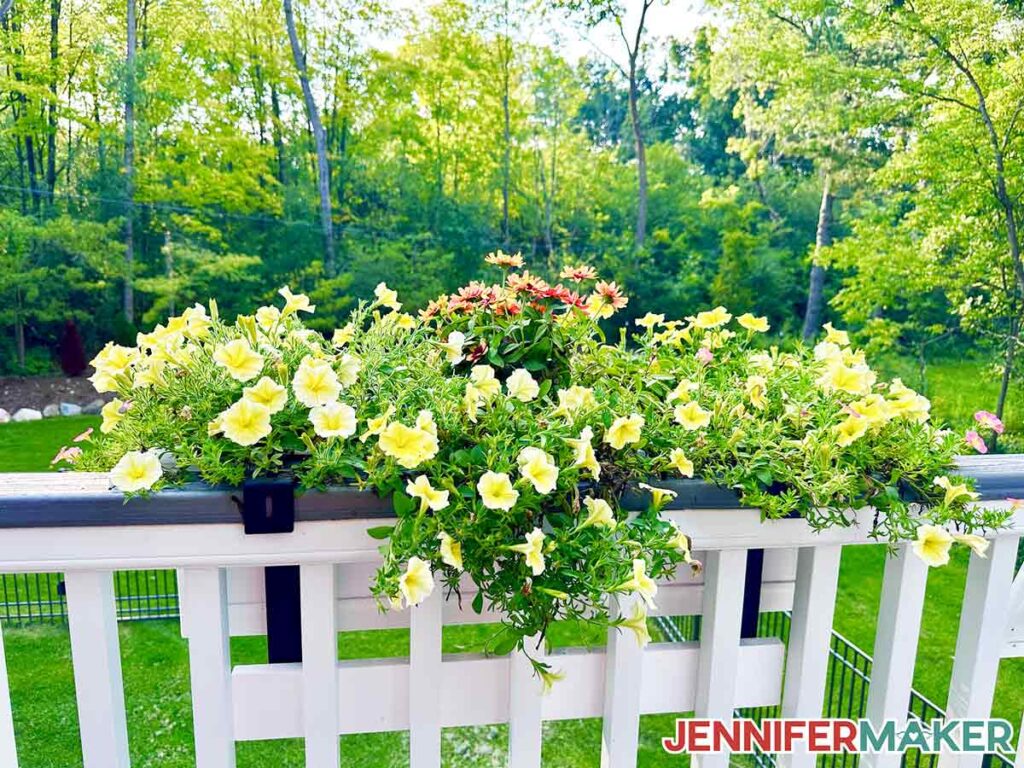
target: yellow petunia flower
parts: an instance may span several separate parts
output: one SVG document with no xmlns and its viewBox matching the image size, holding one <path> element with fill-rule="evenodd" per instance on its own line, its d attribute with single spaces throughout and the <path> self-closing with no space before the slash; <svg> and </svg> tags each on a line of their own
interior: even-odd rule
<svg viewBox="0 0 1024 768">
<path fill-rule="evenodd" d="M 657 592 L 657 583 L 646 574 L 646 562 L 642 559 L 633 559 L 633 574 L 631 578 L 618 586 L 615 591 L 630 592 L 635 592 L 642 598 L 649 608 L 656 608 L 653 599 Z"/>
<path fill-rule="evenodd" d="M 268 335 L 277 325 L 282 313 L 277 307 L 269 306 L 265 306 L 258 309 L 255 314 L 256 321 L 259 327 Z"/>
<path fill-rule="evenodd" d="M 754 408 L 763 409 L 768 405 L 766 396 L 767 382 L 764 376 L 758 375 L 753 375 L 747 378 L 745 388 L 746 394 Z"/>
<path fill-rule="evenodd" d="M 701 329 L 711 329 L 723 325 L 731 320 L 732 316 L 724 307 L 718 306 L 712 310 L 699 312 L 693 320 L 694 327 Z"/>
<path fill-rule="evenodd" d="M 531 568 L 534 576 L 541 575 L 545 569 L 544 546 L 545 535 L 539 528 L 535 528 L 529 533 L 525 535 L 526 543 L 509 546 L 509 549 L 524 555 L 527 566 Z"/>
<path fill-rule="evenodd" d="M 286 388 L 276 383 L 269 376 L 263 376 L 256 384 L 243 389 L 243 397 L 251 401 L 267 407 L 271 414 L 279 413 L 285 407 L 288 397 Z"/>
<path fill-rule="evenodd" d="M 387 307 L 396 312 L 400 310 L 402 305 L 397 299 L 397 292 L 389 288 L 384 282 L 380 282 L 374 289 L 374 294 L 379 305 Z"/>
<path fill-rule="evenodd" d="M 553 491 L 556 487 L 559 471 L 554 459 L 547 453 L 537 448 L 525 448 L 519 453 L 518 460 L 519 471 L 523 478 L 530 482 L 538 493 L 545 495 Z"/>
<path fill-rule="evenodd" d="M 478 365 L 471 368 L 470 380 L 478 392 L 484 397 L 489 399 L 500 393 L 501 389 L 501 385 L 495 376 L 495 371 L 490 365 Z"/>
<path fill-rule="evenodd" d="M 215 350 L 213 356 L 214 363 L 225 369 L 231 377 L 238 381 L 245 382 L 260 374 L 265 360 L 259 353 L 253 350 L 247 340 L 237 339 L 218 346 Z"/>
<path fill-rule="evenodd" d="M 219 423 L 221 430 L 226 437 L 239 445 L 246 446 L 252 445 L 271 433 L 270 411 L 266 407 L 243 398 L 221 413 L 219 417 Z"/>
<path fill-rule="evenodd" d="M 632 616 L 621 621 L 621 626 L 633 632 L 640 647 L 644 647 L 649 644 L 651 638 L 647 626 L 647 613 L 645 605 L 642 602 L 634 604 Z"/>
<path fill-rule="evenodd" d="M 669 465 L 675 469 L 683 476 L 692 478 L 694 474 L 694 465 L 692 461 L 687 458 L 683 449 L 678 447 L 672 449 L 669 455 Z"/>
<path fill-rule="evenodd" d="M 415 424 L 416 427 L 425 431 L 436 437 L 438 433 L 437 426 L 431 411 L 427 409 L 423 409 L 419 411 Z"/>
<path fill-rule="evenodd" d="M 640 483 L 638 487 L 651 493 L 653 505 L 655 509 L 660 511 L 667 502 L 672 500 L 677 496 L 677 492 L 670 489 L 666 489 L 655 487 L 645 483 Z"/>
<path fill-rule="evenodd" d="M 954 538 L 944 529 L 940 527 L 928 524 L 917 527 L 917 538 L 912 544 L 912 551 L 930 567 L 937 567 L 946 565 L 949 561 L 949 552 Z"/>
<path fill-rule="evenodd" d="M 337 402 L 333 402 L 322 406 L 313 407 L 310 411 L 309 418 L 317 435 L 324 438 L 337 437 L 346 438 L 355 433 L 357 423 L 354 409 L 349 405 Z"/>
<path fill-rule="evenodd" d="M 419 604 L 429 597 L 435 586 L 433 575 L 427 562 L 418 557 L 414 556 L 409 558 L 406 570 L 399 578 L 399 589 L 410 607 Z"/>
<path fill-rule="evenodd" d="M 574 461 L 573 466 L 587 469 L 595 480 L 600 478 L 601 468 L 592 445 L 593 431 L 589 426 L 583 429 L 579 438 L 566 438 L 566 442 L 574 448 Z"/>
<path fill-rule="evenodd" d="M 465 344 L 465 334 L 459 331 L 451 331 L 442 346 L 445 353 L 446 359 L 452 366 L 456 365 L 464 359 L 463 349 Z"/>
<path fill-rule="evenodd" d="M 868 420 L 859 416 L 850 416 L 838 425 L 837 430 L 837 444 L 841 447 L 847 447 L 865 434 L 866 434 L 869 424 Z"/>
<path fill-rule="evenodd" d="M 461 543 L 456 541 L 448 534 L 442 531 L 437 535 L 440 542 L 440 554 L 443 562 L 461 572 L 464 568 L 462 556 Z"/>
<path fill-rule="evenodd" d="M 674 534 L 668 541 L 669 547 L 675 550 L 684 557 L 684 562 L 691 562 L 690 553 L 690 539 L 679 529 L 678 524 L 673 521 L 669 521 Z"/>
<path fill-rule="evenodd" d="M 682 379 L 671 392 L 667 395 L 667 402 L 670 403 L 676 400 L 681 400 L 687 397 L 689 393 L 695 391 L 699 388 L 698 384 L 687 379 Z"/>
<path fill-rule="evenodd" d="M 875 381 L 875 374 L 869 369 L 858 367 L 854 368 L 841 363 L 828 365 L 825 373 L 817 380 L 823 388 L 830 392 L 839 391 L 857 395 L 867 395 Z"/>
<path fill-rule="evenodd" d="M 850 339 L 848 333 L 845 331 L 835 329 L 831 323 L 825 323 L 823 326 L 826 332 L 826 341 L 837 345 L 844 348 L 850 344 Z"/>
<path fill-rule="evenodd" d="M 945 489 L 944 503 L 948 505 L 956 502 L 962 498 L 972 501 L 979 499 L 979 494 L 969 490 L 966 484 L 953 484 L 948 476 L 938 476 L 933 481 L 935 485 Z"/>
<path fill-rule="evenodd" d="M 505 385 L 508 396 L 519 400 L 522 402 L 529 402 L 536 398 L 539 393 L 539 386 L 537 382 L 529 372 L 525 368 L 520 368 L 513 372 L 506 381 Z"/>
<path fill-rule="evenodd" d="M 975 534 L 965 534 L 953 533 L 953 539 L 958 543 L 964 545 L 971 549 L 978 557 L 985 558 L 986 554 L 991 542 L 983 537 Z"/>
<path fill-rule="evenodd" d="M 332 339 L 332 344 L 336 347 L 343 347 L 348 344 L 354 339 L 356 331 L 355 326 L 351 323 L 349 323 L 342 328 L 337 329 L 333 332 Z"/>
<path fill-rule="evenodd" d="M 588 512 L 587 518 L 578 526 L 577 530 L 581 530 L 588 527 L 595 526 L 606 527 L 613 530 L 617 524 L 613 509 L 608 502 L 603 499 L 594 498 L 589 496 L 584 499 L 583 503 Z"/>
<path fill-rule="evenodd" d="M 558 405 L 553 415 L 562 415 L 571 418 L 584 409 L 595 407 L 597 403 L 592 389 L 578 385 L 574 385 L 566 389 L 557 390 Z"/>
<path fill-rule="evenodd" d="M 112 432 L 124 416 L 122 409 L 125 404 L 122 400 L 116 398 L 102 406 L 101 413 L 103 421 L 100 427 L 100 431 L 105 434 Z"/>
<path fill-rule="evenodd" d="M 339 383 L 344 387 L 349 387 L 356 383 L 359 373 L 362 368 L 362 361 L 353 354 L 345 353 L 338 362 L 337 372 Z"/>
<path fill-rule="evenodd" d="M 293 294 L 288 286 L 284 286 L 279 290 L 279 294 L 285 299 L 286 303 L 283 311 L 283 315 L 287 315 L 299 312 L 313 313 L 315 310 L 315 306 L 310 304 L 308 296 L 301 294 Z"/>
<path fill-rule="evenodd" d="M 433 458 L 438 450 L 438 439 L 429 432 L 418 427 L 409 427 L 397 422 L 392 422 L 380 434 L 378 445 L 385 454 L 397 460 L 398 464 L 408 469 L 414 469 L 424 462 Z"/>
<path fill-rule="evenodd" d="M 463 400 L 468 419 L 473 423 L 477 422 L 480 407 L 484 399 L 483 395 L 475 386 L 471 381 L 466 383 L 464 398 Z"/>
<path fill-rule="evenodd" d="M 424 512 L 428 508 L 434 511 L 439 511 L 449 506 L 449 491 L 436 489 L 432 486 L 428 477 L 421 475 L 407 482 L 406 491 L 408 495 L 421 500 L 420 513 Z"/>
<path fill-rule="evenodd" d="M 749 312 L 741 315 L 736 319 L 739 325 L 748 330 L 759 333 L 765 333 L 771 328 L 766 317 L 758 317 Z"/>
<path fill-rule="evenodd" d="M 389 406 L 386 412 L 367 421 L 367 429 L 360 437 L 360 442 L 365 442 L 369 437 L 381 434 L 387 426 L 391 417 L 395 411 L 395 406 Z"/>
<path fill-rule="evenodd" d="M 707 427 L 711 419 L 711 412 L 704 409 L 695 401 L 691 401 L 676 406 L 673 413 L 675 421 L 689 431 L 693 431 Z"/>
<path fill-rule="evenodd" d="M 150 489 L 161 477 L 163 473 L 161 464 L 158 457 L 152 453 L 144 453 L 137 451 L 130 451 L 124 455 L 110 471 L 109 478 L 114 487 L 123 492 L 135 492 Z"/>
<path fill-rule="evenodd" d="M 645 421 L 642 415 L 633 413 L 629 416 L 616 418 L 610 427 L 606 430 L 603 441 L 617 450 L 621 450 L 625 445 L 639 442 Z"/>
<path fill-rule="evenodd" d="M 517 501 L 520 493 L 513 488 L 508 474 L 489 471 L 483 474 L 478 481 L 477 490 L 485 507 L 490 509 L 511 510 Z"/>
<path fill-rule="evenodd" d="M 664 322 L 665 318 L 665 314 L 657 314 L 648 312 L 641 318 L 635 320 L 636 325 L 651 331 L 655 326 Z"/>
<path fill-rule="evenodd" d="M 307 355 L 301 362 L 292 380 L 292 389 L 298 401 L 305 406 L 310 408 L 324 405 L 336 401 L 341 391 L 341 386 L 336 373 L 328 363 Z"/>
</svg>

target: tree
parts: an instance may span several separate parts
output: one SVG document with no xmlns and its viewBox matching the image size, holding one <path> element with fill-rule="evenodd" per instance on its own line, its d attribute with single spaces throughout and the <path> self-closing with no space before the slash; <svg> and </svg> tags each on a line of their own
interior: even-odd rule
<svg viewBox="0 0 1024 768">
<path fill-rule="evenodd" d="M 586 25 L 592 28 L 609 21 L 613 24 L 624 46 L 626 57 L 625 68 L 613 58 L 608 58 L 626 79 L 628 84 L 628 102 L 635 152 L 637 181 L 636 220 L 634 231 L 634 245 L 637 250 L 644 248 L 647 236 L 648 196 L 648 176 L 645 134 L 640 115 L 640 89 L 639 85 L 642 68 L 641 58 L 649 9 L 654 5 L 654 0 L 638 0 L 635 8 L 638 12 L 638 19 L 634 28 L 627 30 L 625 18 L 627 6 L 618 0 L 560 0 L 557 4 L 582 15 Z"/>
<path fill-rule="evenodd" d="M 825 302 L 825 271 L 822 254 L 833 241 L 836 190 L 840 182 L 855 177 L 860 163 L 871 162 L 875 145 L 869 129 L 877 130 L 885 100 L 883 93 L 863 86 L 859 60 L 865 55 L 851 40 L 850 24 L 839 3 L 806 4 L 796 0 L 742 0 L 725 6 L 731 17 L 730 33 L 712 65 L 717 94 L 724 95 L 734 91 L 738 94 L 737 110 L 743 117 L 745 135 L 732 141 L 731 146 L 746 162 L 748 176 L 758 184 L 769 166 L 794 160 L 808 162 L 820 179 L 820 202 L 810 268 L 802 335 L 807 342 L 819 331 Z"/>
<path fill-rule="evenodd" d="M 327 153 L 326 137 L 318 108 L 312 91 L 306 57 L 298 36 L 293 8 L 292 0 L 283 0 L 287 32 L 302 92 L 305 109 L 312 133 L 316 156 L 321 225 L 324 242 L 325 268 L 328 275 L 333 275 L 336 270 L 336 263 L 334 229 L 332 213 L 330 168 Z"/>
</svg>

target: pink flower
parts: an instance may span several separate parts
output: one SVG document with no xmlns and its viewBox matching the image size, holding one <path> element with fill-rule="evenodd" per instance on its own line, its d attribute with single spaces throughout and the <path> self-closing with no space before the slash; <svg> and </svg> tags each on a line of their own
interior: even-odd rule
<svg viewBox="0 0 1024 768">
<path fill-rule="evenodd" d="M 992 429 L 997 434 L 1003 434 L 1005 428 L 1003 422 L 993 413 L 984 410 L 980 410 L 974 414 L 975 420 L 981 425 Z"/>
<path fill-rule="evenodd" d="M 988 448 L 983 438 L 975 430 L 968 430 L 965 434 L 965 441 L 978 452 L 983 454 L 988 452 Z"/>
<path fill-rule="evenodd" d="M 73 438 L 73 442 L 80 442 L 90 440 L 94 429 L 91 427 L 85 431 Z"/>
<path fill-rule="evenodd" d="M 1017 510 L 1024 507 L 1024 499 L 1015 498 L 1013 497 L 1007 497 L 1006 501 L 1010 503 L 1013 510 Z"/>
<path fill-rule="evenodd" d="M 701 347 L 696 354 L 696 359 L 703 364 L 709 364 L 714 358 L 713 353 L 706 347 Z"/>
<path fill-rule="evenodd" d="M 63 446 L 53 459 L 51 461 L 51 465 L 64 461 L 73 464 L 82 453 L 82 449 L 77 447 L 71 447 Z"/>
</svg>

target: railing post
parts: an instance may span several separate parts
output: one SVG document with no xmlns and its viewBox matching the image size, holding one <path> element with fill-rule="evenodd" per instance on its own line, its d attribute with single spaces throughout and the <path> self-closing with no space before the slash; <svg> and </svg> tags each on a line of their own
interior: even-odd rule
<svg viewBox="0 0 1024 768">
<path fill-rule="evenodd" d="M 442 620 L 443 598 L 440 588 L 436 588 L 425 601 L 410 609 L 409 721 L 410 725 L 410 768 L 440 768 L 441 740 L 440 709 L 438 698 L 441 687 L 442 667 Z"/>
<path fill-rule="evenodd" d="M 108 571 L 70 571 L 65 576 L 67 594 L 70 637 L 84 764 L 85 768 L 129 768 L 129 758 L 122 674 L 112 573 Z"/>
<path fill-rule="evenodd" d="M 17 768 L 18 762 L 9 687 L 9 682 L 3 640 L 2 626 L 0 626 L 0 765 Z"/>
<path fill-rule="evenodd" d="M 642 683 L 642 649 L 633 634 L 610 627 L 607 639 L 601 763 L 602 768 L 630 768 L 636 764 L 639 733 L 640 696 Z M 613 619 L 620 615 L 629 616 L 640 598 L 634 594 L 611 600 L 609 611 Z"/>
<path fill-rule="evenodd" d="M 228 623 L 226 571 L 217 567 L 191 567 L 182 569 L 186 586 L 189 634 L 188 639 L 194 728 L 197 768 L 235 768 L 234 718 L 232 692 L 230 641 Z"/>
<path fill-rule="evenodd" d="M 734 710 L 741 629 L 741 618 L 747 553 L 742 549 L 709 551 L 706 558 L 702 621 L 696 696 L 695 717 L 732 719 Z M 692 755 L 692 762 L 699 768 L 727 768 L 730 754 L 724 753 Z"/>
<path fill-rule="evenodd" d="M 1006 641 L 1007 609 L 1017 555 L 1018 537 L 1004 536 L 993 540 L 985 559 L 972 554 L 970 560 L 962 607 L 955 655 L 945 716 L 950 719 L 977 719 L 990 717 L 1000 660 Z M 940 768 L 980 768 L 984 756 L 980 753 L 953 754 L 944 752 L 939 759 Z M 1019 734 L 1018 741 L 1024 743 Z"/>
<path fill-rule="evenodd" d="M 929 567 L 911 551 L 909 544 L 900 544 L 896 555 L 886 560 L 873 655 L 871 684 L 867 699 L 866 718 L 878 727 L 886 720 L 896 720 L 900 731 L 907 718 Z M 864 754 L 865 765 L 871 768 L 898 768 L 902 755 L 898 753 Z"/>
<path fill-rule="evenodd" d="M 541 768 L 543 727 L 542 720 L 542 684 L 534 673 L 533 666 L 524 651 L 515 650 L 510 654 L 509 663 L 509 753 L 508 762 L 509 768 Z M 543 655 L 543 646 L 538 635 L 524 641 L 534 658 L 541 662 Z"/>
<path fill-rule="evenodd" d="M 335 570 L 332 564 L 301 565 L 300 589 L 301 593 L 301 625 L 303 696 L 303 714 L 305 734 L 305 761 L 307 768 L 339 768 L 338 677 L 338 638 L 336 621 Z"/>
<path fill-rule="evenodd" d="M 821 716 L 824 702 L 834 612 L 842 546 L 800 547 L 798 554 L 796 581 L 786 666 L 784 693 L 781 716 L 785 718 L 816 718 Z M 805 751 L 779 755 L 779 763 L 786 768 L 814 768 L 817 756 Z"/>
</svg>

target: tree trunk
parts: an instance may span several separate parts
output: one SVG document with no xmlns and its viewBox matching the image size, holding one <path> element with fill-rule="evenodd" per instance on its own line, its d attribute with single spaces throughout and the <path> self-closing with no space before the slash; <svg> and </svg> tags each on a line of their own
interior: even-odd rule
<svg viewBox="0 0 1024 768">
<path fill-rule="evenodd" d="M 124 108 L 125 137 L 124 148 L 125 190 L 125 270 L 123 292 L 123 310 L 125 319 L 130 323 L 134 323 L 134 290 L 133 283 L 134 261 L 134 177 L 135 144 L 134 127 L 136 45 L 136 11 L 135 0 L 127 0 L 126 29 L 127 33 L 125 103 Z"/>
<path fill-rule="evenodd" d="M 804 342 L 809 342 L 818 332 L 823 311 L 824 297 L 825 268 L 819 263 L 820 250 L 832 244 L 832 220 L 833 196 L 831 188 L 831 174 L 827 170 L 824 176 L 821 202 L 818 221 L 815 246 L 810 273 L 807 304 L 805 314 L 802 335 Z"/>
<path fill-rule="evenodd" d="M 46 182 L 48 193 L 48 202 L 52 208 L 53 203 L 57 172 L 56 167 L 56 142 L 58 130 L 57 119 L 58 85 L 59 29 L 59 22 L 61 11 L 61 0 L 50 0 L 50 35 L 49 44 L 50 66 L 50 101 L 47 107 L 48 132 L 47 137 Z"/>
<path fill-rule="evenodd" d="M 26 362 L 26 347 L 22 297 L 20 288 L 16 290 L 15 298 L 16 302 L 15 313 L 15 339 L 17 359 L 21 369 L 24 369 Z"/>
<path fill-rule="evenodd" d="M 286 183 L 286 166 L 285 149 L 282 134 L 282 129 L 280 99 L 276 84 L 271 80 L 270 87 L 271 107 L 272 113 L 271 126 L 272 140 L 275 148 L 277 165 L 277 180 L 283 187 Z"/>
<path fill-rule="evenodd" d="M 646 239 L 648 199 L 648 180 L 645 143 L 639 115 L 638 102 L 638 91 L 635 55 L 630 61 L 629 78 L 629 107 L 634 138 L 637 164 L 638 190 L 637 197 L 637 216 L 635 228 L 635 248 L 639 250 L 644 247 Z"/>
<path fill-rule="evenodd" d="M 330 170 L 328 162 L 326 139 L 324 130 L 310 84 L 305 56 L 298 38 L 292 4 L 291 0 L 283 0 L 287 30 L 294 60 L 298 73 L 308 119 L 312 130 L 316 152 L 318 184 L 321 213 L 321 224 L 323 233 L 325 250 L 325 270 L 328 276 L 333 276 L 336 270 L 334 237 L 332 217 L 331 200 Z"/>
<path fill-rule="evenodd" d="M 509 3 L 505 0 L 504 5 L 504 33 L 501 39 L 499 50 L 499 59 L 501 68 L 502 90 L 503 128 L 502 194 L 502 234 L 503 244 L 507 250 L 510 246 L 510 187 L 511 165 L 510 74 L 512 51 L 511 42 L 508 31 Z"/>
</svg>

